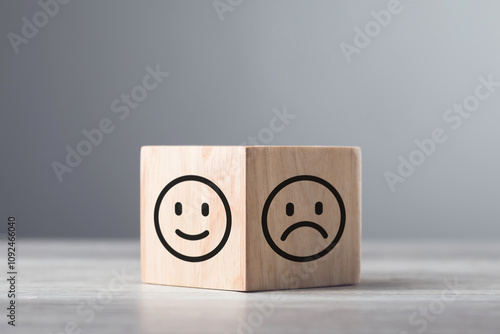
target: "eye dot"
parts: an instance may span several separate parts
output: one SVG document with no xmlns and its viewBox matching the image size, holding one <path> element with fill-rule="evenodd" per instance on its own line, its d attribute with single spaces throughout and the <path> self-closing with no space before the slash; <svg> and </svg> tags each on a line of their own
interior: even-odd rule
<svg viewBox="0 0 500 334">
<path fill-rule="evenodd" d="M 203 203 L 201 207 L 201 211 L 203 216 L 205 216 L 205 217 L 209 215 L 209 205 L 207 203 Z"/>
<path fill-rule="evenodd" d="M 175 205 L 175 213 L 178 217 L 179 216 L 182 214 L 182 204 L 180 202 L 176 202 Z"/>
<path fill-rule="evenodd" d="M 321 215 L 323 212 L 323 206 L 322 202 L 316 202 L 315 207 L 315 212 L 317 215 Z"/>
<path fill-rule="evenodd" d="M 294 213 L 294 207 L 293 203 L 288 203 L 286 206 L 286 213 L 288 216 L 292 216 Z"/>
</svg>

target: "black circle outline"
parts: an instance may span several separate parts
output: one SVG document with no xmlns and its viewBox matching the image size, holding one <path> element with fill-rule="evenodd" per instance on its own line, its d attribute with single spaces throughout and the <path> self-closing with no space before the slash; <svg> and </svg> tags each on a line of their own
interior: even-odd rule
<svg viewBox="0 0 500 334">
<path fill-rule="evenodd" d="M 209 259 L 215 256 L 225 245 L 229 237 L 231 229 L 231 213 L 229 204 L 224 194 L 216 184 L 209 180 L 203 177 L 195 175 L 185 175 L 175 179 L 166 185 L 160 193 L 155 205 L 154 216 L 155 229 L 159 239 L 165 248 L 174 256 L 182 260 L 190 262 L 201 262 Z M 174 186 L 185 181 L 197 181 L 205 184 L 214 190 L 222 201 L 226 212 L 226 228 L 222 239 L 215 249 L 205 255 L 199 256 L 188 256 L 178 252 L 171 247 L 164 238 L 160 228 L 159 219 L 159 211 L 162 200 L 168 191 Z"/>
<path fill-rule="evenodd" d="M 344 203 L 338 191 L 332 185 L 322 178 L 310 175 L 299 175 L 285 180 L 272 190 L 264 205 L 262 213 L 262 223 L 263 233 L 268 244 L 277 254 L 289 260 L 297 262 L 308 262 L 316 260 L 324 256 L 332 250 L 339 241 L 343 233 L 345 227 L 346 213 Z M 331 244 L 321 251 L 313 255 L 307 256 L 297 256 L 287 253 L 277 246 L 270 235 L 268 227 L 267 217 L 270 205 L 275 196 L 285 187 L 290 184 L 299 181 L 310 181 L 318 183 L 326 187 L 336 198 L 341 212 L 340 225 L 337 234 Z"/>
</svg>

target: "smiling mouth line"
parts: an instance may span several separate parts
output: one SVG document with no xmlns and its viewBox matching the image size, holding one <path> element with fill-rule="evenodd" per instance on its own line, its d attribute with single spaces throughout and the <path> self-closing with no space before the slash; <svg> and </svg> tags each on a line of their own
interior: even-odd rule
<svg viewBox="0 0 500 334">
<path fill-rule="evenodd" d="M 303 227 L 310 227 L 317 230 L 323 237 L 325 240 L 328 236 L 328 234 L 325 229 L 318 224 L 313 222 L 307 221 L 302 221 L 294 224 L 288 227 L 283 233 L 281 237 L 281 241 L 285 241 L 289 234 L 295 230 L 296 229 Z"/>
<path fill-rule="evenodd" d="M 206 230 L 203 232 L 202 233 L 193 235 L 187 234 L 178 229 L 176 229 L 175 233 L 180 237 L 187 240 L 191 240 L 193 241 L 200 240 L 208 236 L 210 231 Z"/>
</svg>

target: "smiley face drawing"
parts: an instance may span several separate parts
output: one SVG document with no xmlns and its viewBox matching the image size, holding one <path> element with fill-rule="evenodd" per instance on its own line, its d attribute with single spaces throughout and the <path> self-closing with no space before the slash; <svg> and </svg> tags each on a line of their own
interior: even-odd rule
<svg viewBox="0 0 500 334">
<path fill-rule="evenodd" d="M 307 262 L 316 260 L 326 255 L 337 245 L 345 229 L 346 213 L 344 203 L 338 191 L 324 179 L 309 175 L 299 175 L 285 180 L 273 189 L 265 202 L 262 213 L 262 225 L 263 233 L 267 242 L 274 251 L 282 257 L 291 261 L 300 262 Z"/>
<path fill-rule="evenodd" d="M 199 262 L 207 260 L 213 257 L 222 250 L 229 237 L 231 229 L 231 213 L 229 203 L 220 188 L 213 182 L 203 177 L 195 175 L 187 175 L 176 178 L 165 186 L 157 198 L 154 211 L 154 222 L 157 235 L 162 244 L 171 254 L 180 259 L 189 262 Z"/>
</svg>

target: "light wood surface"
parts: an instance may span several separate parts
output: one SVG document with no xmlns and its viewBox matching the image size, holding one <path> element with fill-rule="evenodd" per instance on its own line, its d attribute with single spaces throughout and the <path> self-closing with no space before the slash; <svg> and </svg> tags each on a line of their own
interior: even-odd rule
<svg viewBox="0 0 500 334">
<path fill-rule="evenodd" d="M 361 239 L 361 153 L 359 148 L 341 147 L 302 147 L 176 146 L 148 146 L 141 149 L 141 252 L 143 281 L 149 283 L 243 291 L 267 290 L 354 284 L 359 281 Z"/>
<path fill-rule="evenodd" d="M 354 284 L 359 281 L 361 248 L 361 152 L 359 148 L 339 147 L 248 147 L 247 152 L 247 260 L 246 272 L 249 290 L 283 289 Z M 279 190 L 269 203 L 269 209 L 266 216 L 270 240 L 283 255 L 279 255 L 264 236 L 261 220 L 264 219 L 262 212 L 274 189 Z M 322 235 L 315 228 L 299 227 L 282 240 L 283 232 L 301 222 L 309 222 L 321 227 L 326 234 Z M 344 223 L 341 229 L 341 211 L 339 201 L 344 209 Z M 315 212 L 315 204 L 321 202 L 322 210 L 320 214 Z M 293 205 L 293 214 L 289 216 L 286 212 L 287 205 Z M 338 193 L 339 199 L 325 186 L 331 186 Z M 313 261 L 297 262 L 312 256 Z M 326 252 L 334 241 L 336 245 L 330 251 Z M 277 187 L 283 182 L 292 182 L 281 187 Z"/>
<path fill-rule="evenodd" d="M 211 147 L 189 146 L 150 146 L 141 148 L 141 245 L 142 273 L 143 281 L 149 283 L 233 290 L 245 290 L 245 173 L 245 148 L 236 146 L 232 147 L 215 146 Z M 230 206 L 231 222 L 229 238 L 220 251 L 208 260 L 197 262 L 186 261 L 169 252 L 161 242 L 155 229 L 154 210 L 160 193 L 171 181 L 187 175 L 194 175 L 202 177 L 214 183 L 222 192 Z M 222 200 L 215 190 L 202 182 L 190 180 L 178 183 L 166 192 L 161 202 L 159 213 L 159 223 L 164 240 L 178 253 L 193 258 L 199 258 L 215 250 L 222 241 L 227 227 L 227 212 Z M 176 234 L 177 229 L 189 235 L 196 235 L 208 230 L 208 236 L 200 240 L 185 240 Z M 209 204 L 209 216 L 203 216 L 201 209 L 203 203 Z M 176 216 L 175 205 L 178 201 L 183 206 L 182 215 Z"/>
<path fill-rule="evenodd" d="M 18 325 L 15 329 L 7 327 L 5 319 L 0 322 L 0 333 L 35 334 L 60 333 L 68 323 L 74 322 L 83 333 L 102 334 L 153 333 L 238 333 L 242 323 L 259 321 L 259 325 L 251 328 L 251 333 L 420 333 L 421 325 L 415 325 L 422 317 L 410 318 L 439 304 L 448 282 L 458 282 L 453 300 L 444 304 L 446 308 L 435 315 L 430 314 L 424 333 L 446 333 L 497 334 L 500 326 L 500 242 L 438 241 L 431 242 L 409 241 L 364 241 L 363 248 L 361 279 L 359 285 L 248 293 L 154 285 L 141 283 L 139 250 L 139 241 L 85 240 L 30 240 L 20 239 L 18 245 L 19 291 Z M 108 290 L 116 272 L 124 271 L 129 276 L 123 286 L 115 283 L 117 291 L 111 294 L 111 300 L 98 293 Z M 81 305 L 95 300 L 98 310 L 91 321 Z M 6 298 L 3 292 L 0 297 L 2 311 Z M 2 278 L 0 288 L 4 292 L 7 286 Z M 1 252 L 0 261 L 5 264 L 5 253 Z M 272 309 L 260 318 L 261 310 Z M 5 250 L 6 244 L 3 239 L 0 245 Z"/>
</svg>

